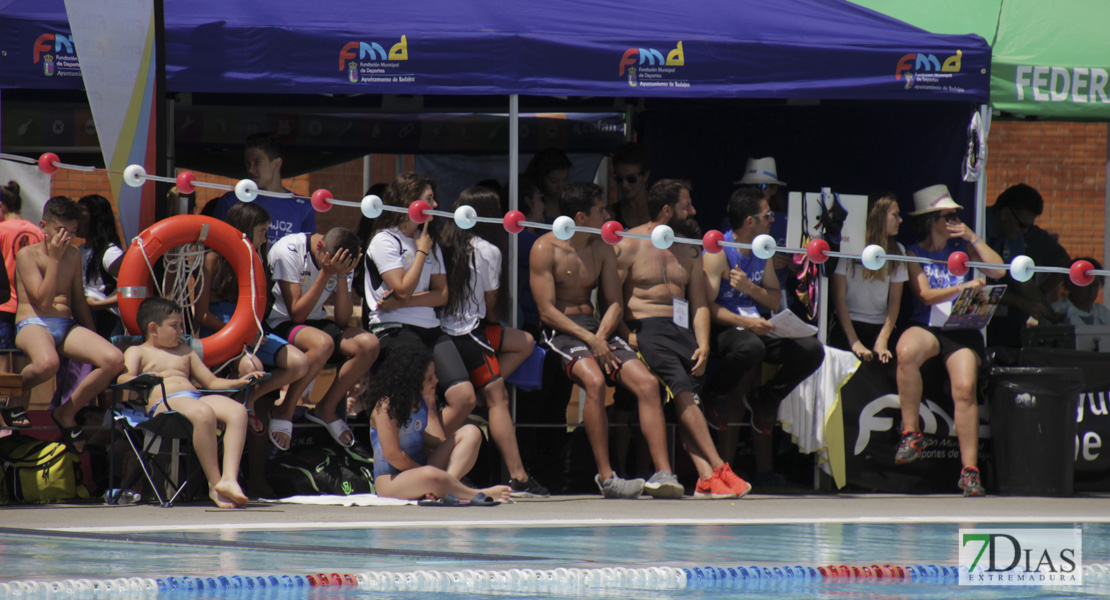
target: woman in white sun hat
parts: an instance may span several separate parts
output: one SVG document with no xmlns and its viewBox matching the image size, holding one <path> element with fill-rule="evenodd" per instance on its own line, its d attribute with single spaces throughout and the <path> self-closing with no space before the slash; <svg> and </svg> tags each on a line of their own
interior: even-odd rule
<svg viewBox="0 0 1110 600">
<path fill-rule="evenodd" d="M 965 252 L 972 261 L 1003 265 L 1000 256 L 959 219 L 959 211 L 962 207 L 953 200 L 945 185 L 934 185 L 914 192 L 915 226 L 919 242 L 907 248 L 907 254 L 942 261 L 938 264 L 908 263 L 909 283 L 914 302 L 910 327 L 900 336 L 896 351 L 898 361 L 897 378 L 903 421 L 902 437 L 895 458 L 897 465 L 918 459 L 925 445 L 920 427 L 919 412 L 923 386 L 920 368 L 926 360 L 938 355 L 943 358 L 951 384 L 951 393 L 955 404 L 954 419 L 963 468 L 958 483 L 965 496 L 980 496 L 985 494 L 977 466 L 978 435 L 977 374 L 984 352 L 983 338 L 979 331 L 973 329 L 944 331 L 940 329 L 955 298 L 965 289 L 982 287 L 984 280 L 971 278 L 970 273 L 958 277 L 950 273 L 945 262 L 953 252 Z M 1004 268 L 982 270 L 988 277 L 999 278 L 1006 272 Z"/>
</svg>

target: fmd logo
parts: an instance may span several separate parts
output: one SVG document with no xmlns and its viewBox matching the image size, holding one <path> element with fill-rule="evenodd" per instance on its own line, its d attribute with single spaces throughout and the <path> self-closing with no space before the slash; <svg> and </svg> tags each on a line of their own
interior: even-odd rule
<svg viewBox="0 0 1110 600">
<path fill-rule="evenodd" d="M 678 40 L 675 48 L 666 53 L 653 48 L 636 47 L 625 50 L 619 62 L 618 69 L 618 77 L 627 77 L 628 83 L 631 87 L 689 87 L 689 81 L 673 79 L 677 72 L 677 68 L 685 66 L 683 42 Z"/>
<path fill-rule="evenodd" d="M 411 83 L 416 80 L 413 74 L 399 72 L 401 62 L 409 60 L 408 43 L 406 35 L 402 35 L 397 43 L 393 44 L 387 54 L 384 46 L 376 42 L 366 42 L 352 41 L 345 44 L 339 52 L 339 70 L 345 72 L 348 80 L 352 83 Z"/>
<path fill-rule="evenodd" d="M 949 56 L 942 61 L 935 54 L 917 53 L 904 54 L 897 62 L 895 72 L 895 80 L 905 80 L 905 89 L 911 89 L 949 91 L 964 92 L 963 88 L 951 85 L 949 81 L 955 74 L 960 72 L 962 67 L 962 50 L 957 50 L 955 55 Z"/>
<path fill-rule="evenodd" d="M 60 34 L 47 33 L 39 36 L 34 43 L 33 50 L 33 64 L 43 63 L 43 75 L 49 77 L 56 75 L 61 76 L 80 76 L 81 74 L 72 36 Z"/>
</svg>

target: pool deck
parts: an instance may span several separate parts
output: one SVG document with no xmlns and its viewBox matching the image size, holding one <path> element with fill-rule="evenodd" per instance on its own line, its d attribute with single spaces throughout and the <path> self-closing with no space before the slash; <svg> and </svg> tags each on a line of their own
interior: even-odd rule
<svg viewBox="0 0 1110 600">
<path fill-rule="evenodd" d="M 1110 494 L 1092 494 L 1063 498 L 1003 497 L 967 498 L 951 495 L 846 494 L 801 496 L 753 494 L 741 500 L 657 500 L 644 497 L 637 500 L 607 500 L 594 496 L 559 496 L 543 500 L 526 500 L 494 507 L 450 507 L 378 506 L 356 507 L 253 503 L 242 509 L 225 510 L 203 503 L 181 504 L 168 509 L 148 504 L 117 506 L 94 504 L 0 505 L 0 533 L 20 529 L 100 533 L 122 533 L 138 531 L 192 531 L 412 527 L 502 527 L 681 524 L 869 523 L 874 522 L 923 523 L 1035 523 L 1110 522 Z"/>
</svg>

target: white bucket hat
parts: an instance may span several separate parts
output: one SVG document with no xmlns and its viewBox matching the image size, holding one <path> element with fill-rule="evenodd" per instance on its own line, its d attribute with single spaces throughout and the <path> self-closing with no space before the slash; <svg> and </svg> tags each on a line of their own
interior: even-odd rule
<svg viewBox="0 0 1110 600">
<path fill-rule="evenodd" d="M 744 174 L 741 180 L 734 182 L 736 184 L 765 184 L 786 185 L 786 182 L 778 180 L 776 164 L 774 157 L 765 157 L 759 159 L 749 158 L 747 162 Z"/>
<path fill-rule="evenodd" d="M 962 206 L 956 203 L 952 199 L 947 187 L 942 184 L 938 184 L 916 191 L 913 195 L 915 206 L 915 211 L 908 214 L 912 216 L 916 216 L 931 212 L 947 209 L 962 209 Z"/>
</svg>

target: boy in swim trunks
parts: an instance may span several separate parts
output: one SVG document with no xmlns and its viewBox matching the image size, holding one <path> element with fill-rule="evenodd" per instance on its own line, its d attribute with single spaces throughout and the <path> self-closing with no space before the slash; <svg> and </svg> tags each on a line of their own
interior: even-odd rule
<svg viewBox="0 0 1110 600">
<path fill-rule="evenodd" d="M 17 329 L 15 343 L 31 362 L 22 370 L 23 398 L 29 398 L 31 389 L 55 376 L 59 367 L 59 355 L 94 366 L 94 370 L 75 387 L 69 402 L 55 409 L 51 416 L 62 432 L 62 443 L 77 453 L 84 452 L 86 437 L 76 420 L 77 412 L 105 388 L 123 370 L 123 354 L 96 332 L 91 312 L 85 300 L 80 251 L 71 244 L 80 216 L 79 206 L 67 197 L 55 196 L 45 204 L 40 225 L 44 233 L 43 241 L 25 247 L 16 255 L 16 284 L 18 300 L 15 318 Z"/>
<path fill-rule="evenodd" d="M 152 417 L 168 410 L 173 410 L 185 416 L 193 426 L 193 446 L 209 485 L 209 496 L 220 508 L 233 508 L 245 505 L 248 501 L 237 481 L 246 435 L 247 413 L 243 405 L 223 395 L 201 395 L 191 381 L 196 380 L 202 387 L 212 389 L 236 389 L 249 384 L 265 373 L 255 372 L 236 380 L 215 377 L 190 346 L 182 343 L 183 313 L 178 304 L 163 298 L 147 298 L 138 309 L 137 322 L 144 335 L 144 343 L 130 348 L 124 353 L 126 372 L 120 376 L 120 382 L 125 383 L 145 373 L 161 377 L 164 384 L 155 388 L 148 398 L 148 415 Z M 225 423 L 223 467 L 221 473 L 217 444 L 217 422 Z"/>
</svg>

